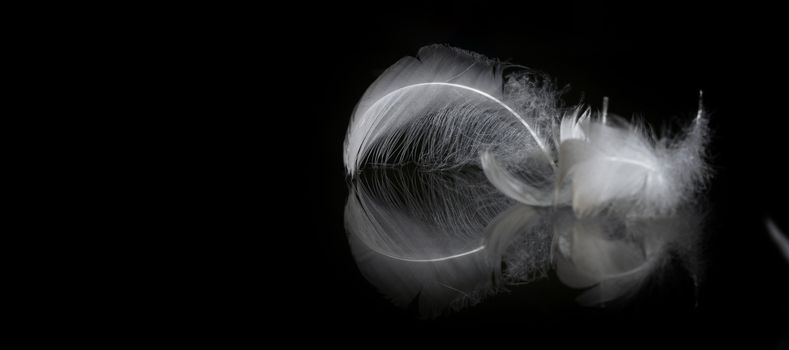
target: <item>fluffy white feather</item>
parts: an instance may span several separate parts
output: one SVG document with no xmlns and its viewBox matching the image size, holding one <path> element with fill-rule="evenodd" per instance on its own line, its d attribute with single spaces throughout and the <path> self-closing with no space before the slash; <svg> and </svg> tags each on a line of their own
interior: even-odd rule
<svg viewBox="0 0 789 350">
<path fill-rule="evenodd" d="M 704 153 L 706 138 L 706 119 L 701 108 L 697 117 L 688 131 L 678 139 L 658 138 L 648 133 L 644 127 L 630 124 L 617 118 L 605 123 L 600 119 L 594 120 L 588 111 L 579 115 L 578 110 L 562 119 L 560 133 L 558 185 L 569 185 L 573 210 L 580 216 L 595 215 L 606 209 L 640 217 L 652 217 L 671 214 L 681 204 L 688 200 L 702 187 L 706 176 L 706 164 L 704 160 Z"/>
</svg>

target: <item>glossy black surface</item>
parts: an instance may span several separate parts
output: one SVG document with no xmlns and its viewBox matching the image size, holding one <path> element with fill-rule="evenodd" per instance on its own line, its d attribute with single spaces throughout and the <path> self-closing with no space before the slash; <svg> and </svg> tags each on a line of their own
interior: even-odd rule
<svg viewBox="0 0 789 350">
<path fill-rule="evenodd" d="M 771 216 L 785 231 L 789 229 L 785 164 L 787 159 L 786 102 L 786 59 L 781 21 L 767 10 L 734 8 L 630 8 L 584 5 L 533 7 L 523 4 L 512 8 L 493 4 L 445 9 L 432 5 L 412 9 L 420 15 L 402 18 L 394 11 L 372 11 L 372 16 L 317 16 L 308 20 L 310 33 L 303 42 L 313 69 L 304 76 L 317 82 L 320 95 L 310 118 L 315 122 L 309 133 L 312 142 L 303 149 L 312 196 L 302 219 L 313 222 L 299 231 L 310 248 L 289 265 L 298 276 L 290 291 L 293 321 L 316 330 L 343 329 L 342 340 L 360 333 L 372 334 L 385 340 L 427 336 L 441 339 L 448 336 L 511 341 L 525 348 L 537 344 L 630 344 L 634 348 L 657 346 L 732 346 L 736 348 L 777 349 L 786 346 L 789 314 L 789 262 L 785 262 L 765 230 L 764 219 Z M 570 87 L 564 99 L 568 105 L 582 101 L 598 109 L 604 95 L 610 98 L 609 112 L 628 117 L 639 115 L 657 129 L 676 127 L 691 119 L 696 110 L 698 90 L 704 90 L 704 102 L 710 114 L 713 141 L 710 152 L 715 174 L 709 187 L 703 255 L 706 274 L 696 297 L 691 279 L 680 276 L 659 281 L 629 305 L 592 308 L 569 306 L 574 295 L 554 277 L 490 298 L 476 306 L 431 321 L 419 320 L 414 313 L 394 307 L 359 272 L 350 252 L 342 219 L 349 186 L 342 165 L 342 143 L 353 106 L 380 72 L 402 56 L 413 55 L 420 46 L 432 43 L 446 43 L 541 70 Z"/>
</svg>

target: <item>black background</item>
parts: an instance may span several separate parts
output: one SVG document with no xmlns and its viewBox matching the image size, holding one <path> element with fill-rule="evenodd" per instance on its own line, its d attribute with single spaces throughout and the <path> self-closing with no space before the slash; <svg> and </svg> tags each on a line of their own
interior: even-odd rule
<svg viewBox="0 0 789 350">
<path fill-rule="evenodd" d="M 271 235 L 286 236 L 296 254 L 285 248 L 273 270 L 286 270 L 281 297 L 273 302 L 284 310 L 279 323 L 364 346 L 359 334 L 372 335 L 382 342 L 430 337 L 440 341 L 476 340 L 513 342 L 517 346 L 618 343 L 634 347 L 687 345 L 692 346 L 721 345 L 759 349 L 786 348 L 789 313 L 789 267 L 764 230 L 764 218 L 771 217 L 785 230 L 789 229 L 785 200 L 787 193 L 785 116 L 786 66 L 784 19 L 776 8 L 701 6 L 544 5 L 458 4 L 449 5 L 423 4 L 418 5 L 388 4 L 379 8 L 323 6 L 297 10 L 286 29 L 300 34 L 281 39 L 287 48 L 273 54 L 280 61 L 288 82 L 288 95 L 300 104 L 279 117 L 306 142 L 285 151 L 290 162 L 283 176 L 299 185 L 283 188 L 281 223 Z M 610 98 L 609 112 L 627 117 L 640 116 L 657 128 L 682 125 L 695 115 L 698 91 L 702 89 L 712 128 L 711 158 L 715 175 L 708 190 L 709 212 L 706 220 L 704 253 L 706 272 L 696 307 L 687 280 L 670 278 L 650 288 L 631 305 L 601 309 L 567 306 L 573 296 L 553 278 L 487 299 L 477 306 L 434 320 L 418 320 L 411 310 L 398 310 L 361 276 L 351 256 L 343 224 L 343 211 L 348 191 L 342 160 L 342 143 L 354 105 L 380 72 L 405 55 L 415 55 L 420 46 L 441 42 L 543 71 L 570 88 L 563 101 L 568 104 L 583 102 L 599 109 L 603 95 Z M 278 144 L 292 144 L 292 136 L 270 134 Z"/>
</svg>

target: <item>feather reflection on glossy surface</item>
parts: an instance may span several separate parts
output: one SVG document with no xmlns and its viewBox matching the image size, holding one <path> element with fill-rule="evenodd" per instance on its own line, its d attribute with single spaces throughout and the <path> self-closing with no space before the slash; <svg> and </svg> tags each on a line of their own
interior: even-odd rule
<svg viewBox="0 0 789 350">
<path fill-rule="evenodd" d="M 362 273 L 398 306 L 404 307 L 414 302 L 418 303 L 421 316 L 435 317 L 450 306 L 456 307 L 473 304 L 496 288 L 500 266 L 494 259 L 497 249 L 507 248 L 500 240 L 491 241 L 486 235 L 486 226 L 498 215 L 512 205 L 512 201 L 501 195 L 478 173 L 448 175 L 415 171 L 380 170 L 367 172 L 355 180 L 351 187 L 345 214 L 346 225 L 353 254 Z"/>
<path fill-rule="evenodd" d="M 521 284 L 545 278 L 554 267 L 560 280 L 570 288 L 585 289 L 577 301 L 585 305 L 596 305 L 634 294 L 674 256 L 687 266 L 695 266 L 693 254 L 682 252 L 695 244 L 690 241 L 698 228 L 693 214 L 682 218 L 623 220 L 617 217 L 593 217 L 577 218 L 568 207 L 556 211 L 517 203 L 500 194 L 477 173 L 451 174 L 392 170 L 370 170 L 352 183 L 345 215 L 348 237 L 356 262 L 362 274 L 396 305 L 404 308 L 416 302 L 422 317 L 435 317 L 447 311 L 475 304 L 512 283 Z M 699 272 L 689 270 L 694 277 Z"/>
<path fill-rule="evenodd" d="M 580 106 L 564 108 L 550 78 L 520 66 L 506 64 L 469 51 L 433 44 L 420 49 L 416 57 L 404 57 L 389 68 L 369 87 L 355 108 L 344 143 L 344 164 L 352 183 L 344 217 L 356 263 L 366 278 L 399 307 L 417 303 L 422 316 L 434 317 L 446 311 L 474 303 L 512 283 L 527 283 L 548 276 L 552 268 L 567 287 L 585 290 L 577 300 L 584 305 L 599 305 L 637 294 L 653 277 L 662 275 L 672 261 L 679 261 L 695 280 L 701 275 L 697 257 L 701 218 L 692 208 L 698 207 L 698 196 L 710 177 L 707 163 L 708 123 L 700 95 L 697 115 L 681 133 L 656 136 L 646 126 L 607 114 L 607 99 L 601 115 Z"/>
</svg>

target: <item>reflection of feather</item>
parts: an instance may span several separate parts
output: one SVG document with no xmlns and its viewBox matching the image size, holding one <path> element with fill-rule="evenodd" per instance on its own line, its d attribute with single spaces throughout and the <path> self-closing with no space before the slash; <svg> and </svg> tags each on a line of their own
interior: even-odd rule
<svg viewBox="0 0 789 350">
<path fill-rule="evenodd" d="M 494 289 L 492 276 L 498 276 L 500 264 L 486 256 L 491 252 L 486 246 L 486 225 L 513 202 L 496 192 L 480 173 L 452 174 L 428 173 L 416 171 L 378 170 L 363 173 L 354 181 L 346 208 L 345 219 L 353 254 L 362 273 L 398 306 L 407 307 L 416 297 L 420 314 L 425 317 L 435 317 L 448 308 L 457 308 L 474 303 Z"/>
<path fill-rule="evenodd" d="M 588 288 L 578 299 L 582 304 L 594 305 L 633 295 L 674 256 L 687 267 L 694 279 L 698 276 L 695 254 L 697 223 L 691 210 L 683 210 L 683 216 L 635 219 L 618 216 L 577 217 L 566 207 L 555 211 L 517 204 L 500 194 L 477 172 L 446 173 L 377 169 L 360 175 L 352 184 L 345 215 L 350 245 L 360 271 L 398 306 L 405 307 L 416 302 L 423 317 L 434 317 L 448 309 L 456 309 L 473 304 L 497 290 L 500 283 L 527 283 L 546 276 L 553 262 L 562 283 L 574 288 Z M 555 251 L 551 252 L 552 241 Z"/>
<path fill-rule="evenodd" d="M 550 258 L 551 232 L 551 221 L 554 216 L 547 212 L 530 206 L 516 205 L 494 219 L 487 228 L 486 240 L 489 250 L 488 255 L 494 265 L 503 262 L 506 269 L 501 273 L 506 282 L 521 284 L 530 282 L 547 276 L 548 270 L 551 264 Z"/>
<path fill-rule="evenodd" d="M 579 302 L 586 305 L 594 305 L 634 295 L 649 278 L 655 275 L 672 256 L 679 258 L 695 279 L 699 273 L 691 267 L 697 264 L 695 255 L 691 253 L 696 243 L 691 239 L 697 236 L 697 216 L 688 212 L 681 216 L 658 219 L 623 220 L 619 216 L 576 218 L 571 214 L 560 215 L 555 219 L 556 259 L 557 275 L 564 284 L 574 288 L 583 288 L 592 287 L 579 297 Z"/>
<path fill-rule="evenodd" d="M 496 274 L 495 265 L 491 265 L 481 250 L 449 259 L 432 261 L 410 261 L 393 258 L 378 253 L 362 241 L 356 233 L 367 228 L 361 226 L 357 227 L 348 225 L 348 230 L 352 233 L 348 237 L 353 255 L 359 269 L 365 278 L 398 307 L 405 308 L 416 302 L 420 316 L 427 318 L 436 317 L 448 309 L 456 309 L 477 303 L 483 297 L 493 292 L 495 287 L 491 276 Z M 349 205 L 345 215 L 353 215 L 358 207 Z"/>
<path fill-rule="evenodd" d="M 458 308 L 478 302 L 481 298 L 494 292 L 503 276 L 505 280 L 522 282 L 545 276 L 550 265 L 550 233 L 546 228 L 550 215 L 545 215 L 530 207 L 517 204 L 497 192 L 480 173 L 449 174 L 388 170 L 375 170 L 361 175 L 353 183 L 346 208 L 345 218 L 349 241 L 358 266 L 366 278 L 375 285 L 397 305 L 403 307 L 408 306 L 418 296 L 420 315 L 433 318 L 448 308 Z M 501 260 L 507 261 L 507 271 L 501 272 Z"/>
<path fill-rule="evenodd" d="M 498 193 L 480 173 L 470 172 L 464 174 L 433 173 L 410 170 L 377 169 L 360 175 L 353 183 L 354 197 L 349 199 L 349 206 L 358 205 L 357 214 L 346 219 L 358 219 L 370 224 L 369 228 L 355 232 L 363 242 L 381 254 L 404 260 L 418 261 L 443 259 L 476 250 L 482 245 L 484 229 L 489 221 L 511 205 L 512 201 Z"/>
</svg>

